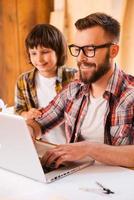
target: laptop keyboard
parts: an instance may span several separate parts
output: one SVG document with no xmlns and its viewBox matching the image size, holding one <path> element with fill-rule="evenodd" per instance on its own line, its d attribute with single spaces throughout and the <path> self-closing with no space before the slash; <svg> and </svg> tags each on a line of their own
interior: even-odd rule
<svg viewBox="0 0 134 200">
<path fill-rule="evenodd" d="M 44 173 L 48 173 L 57 169 L 56 167 L 55 169 L 55 163 L 50 164 L 52 165 L 47 166 L 43 165 L 45 166 L 42 166 Z M 58 167 L 58 169 L 62 167 L 66 167 L 64 166 L 66 165 L 62 164 Z"/>
<path fill-rule="evenodd" d="M 48 173 L 54 170 L 55 170 L 55 163 L 50 164 L 52 165 L 46 166 L 47 165 L 42 166 L 44 173 Z"/>
</svg>

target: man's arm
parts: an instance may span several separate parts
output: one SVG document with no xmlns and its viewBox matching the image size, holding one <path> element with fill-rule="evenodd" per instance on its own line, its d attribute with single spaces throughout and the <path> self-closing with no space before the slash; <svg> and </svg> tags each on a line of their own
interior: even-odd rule
<svg viewBox="0 0 134 200">
<path fill-rule="evenodd" d="M 40 126 L 35 120 L 29 119 L 26 121 L 31 135 L 33 139 L 40 139 L 42 135 L 42 132 Z"/>
<path fill-rule="evenodd" d="M 134 145 L 128 145 L 114 146 L 103 144 L 101 144 L 89 143 L 88 151 L 92 158 L 94 158 L 94 159 L 107 164 L 121 166 L 130 167 L 134 167 Z"/>
<path fill-rule="evenodd" d="M 91 143 L 87 141 L 83 141 L 83 142 L 72 143 L 70 144 L 60 145 L 55 148 L 54 149 L 47 152 L 45 156 L 44 154 L 43 162 L 48 165 L 54 161 L 56 162 L 56 167 L 57 167 L 61 164 L 67 161 L 72 161 L 79 160 L 85 157 L 89 156 L 94 159 L 100 162 L 105 163 L 110 165 L 114 165 L 128 167 L 134 167 L 134 145 L 118 146 L 114 146 L 103 144 L 95 143 Z"/>
</svg>

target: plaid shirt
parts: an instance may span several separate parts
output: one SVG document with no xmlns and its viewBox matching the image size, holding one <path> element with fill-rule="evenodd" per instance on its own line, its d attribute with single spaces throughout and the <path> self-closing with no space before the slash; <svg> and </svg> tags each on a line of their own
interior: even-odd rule
<svg viewBox="0 0 134 200">
<path fill-rule="evenodd" d="M 27 72 L 20 75 L 17 81 L 16 87 L 15 90 L 15 105 L 14 107 L 15 113 L 20 114 L 21 114 L 22 111 L 27 111 L 31 108 L 38 108 L 38 102 L 36 90 L 35 85 L 35 80 L 36 68 L 33 69 Z"/>
<path fill-rule="evenodd" d="M 127 75 L 122 71 L 115 67 L 114 73 L 109 82 L 108 86 L 103 95 L 103 96 L 107 101 L 107 110 L 106 114 L 104 118 L 104 125 L 105 129 L 104 134 L 104 143 L 114 145 L 121 145 L 134 144 L 134 77 Z M 57 95 L 50 103 L 46 108 L 42 109 L 42 117 L 36 120 L 40 125 L 42 129 L 43 133 L 64 122 L 65 122 L 66 137 L 68 142 L 73 142 L 80 141 L 81 130 L 81 126 L 86 115 L 90 98 L 90 85 L 81 83 L 82 82 L 75 81 L 70 84 L 62 90 L 62 92 Z"/>
<path fill-rule="evenodd" d="M 30 110 L 32 108 L 39 108 L 38 104 L 38 100 L 37 95 L 35 83 L 35 75 L 37 71 L 37 69 L 35 68 L 31 70 L 20 75 L 17 81 L 16 87 L 15 90 L 15 104 L 14 109 L 16 114 L 21 114 L 21 112 Z M 56 92 L 58 92 L 60 91 L 62 86 L 57 77 L 56 81 L 56 85 L 55 86 Z"/>
</svg>

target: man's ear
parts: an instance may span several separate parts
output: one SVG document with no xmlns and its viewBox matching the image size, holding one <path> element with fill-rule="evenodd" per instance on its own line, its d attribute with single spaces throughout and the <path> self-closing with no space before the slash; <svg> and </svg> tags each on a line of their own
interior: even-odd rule
<svg viewBox="0 0 134 200">
<path fill-rule="evenodd" d="M 117 44 L 113 44 L 112 46 L 111 44 L 110 51 L 110 57 L 112 58 L 116 57 L 119 51 L 119 45 Z"/>
</svg>

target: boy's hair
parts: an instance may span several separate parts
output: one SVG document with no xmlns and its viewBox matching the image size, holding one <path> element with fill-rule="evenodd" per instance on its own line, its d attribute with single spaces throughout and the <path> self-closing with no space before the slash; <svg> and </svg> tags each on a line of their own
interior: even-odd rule
<svg viewBox="0 0 134 200">
<path fill-rule="evenodd" d="M 67 57 L 67 45 L 64 37 L 60 30 L 54 26 L 49 24 L 38 24 L 33 28 L 27 36 L 25 40 L 25 44 L 28 55 L 29 55 L 29 48 L 32 49 L 35 47 L 36 49 L 38 45 L 42 47 L 50 48 L 54 50 L 56 54 L 57 58 L 57 65 L 58 67 L 64 65 L 66 61 Z"/>
<path fill-rule="evenodd" d="M 98 26 L 102 27 L 104 31 L 108 34 L 113 41 L 113 42 L 117 42 L 119 41 L 120 33 L 120 24 L 117 20 L 110 16 L 104 13 L 97 12 L 92 14 L 91 14 L 87 16 L 76 21 L 75 25 L 77 29 L 78 30 L 82 30 L 90 28 L 97 26 Z"/>
</svg>

